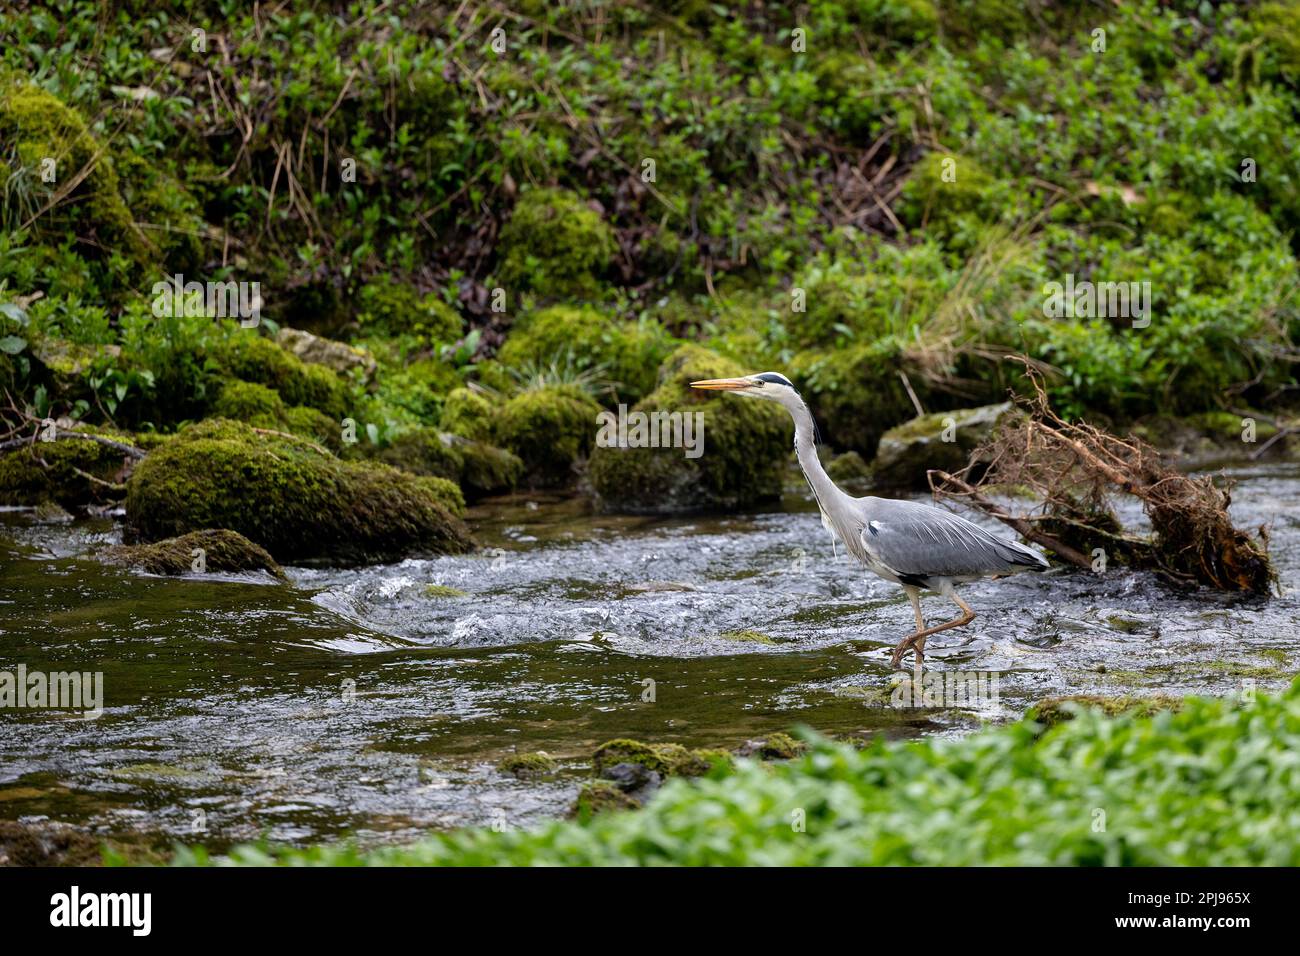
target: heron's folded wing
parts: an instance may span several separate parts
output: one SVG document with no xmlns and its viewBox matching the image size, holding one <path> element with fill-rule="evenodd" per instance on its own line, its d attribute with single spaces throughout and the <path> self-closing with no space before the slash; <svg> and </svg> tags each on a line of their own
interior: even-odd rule
<svg viewBox="0 0 1300 956">
<path fill-rule="evenodd" d="M 1005 541 L 951 512 L 912 502 L 875 499 L 879 503 L 862 529 L 860 539 L 864 548 L 889 568 L 903 575 L 930 576 L 950 576 L 994 574 L 1045 563 L 1037 553 L 1016 543 Z"/>
</svg>

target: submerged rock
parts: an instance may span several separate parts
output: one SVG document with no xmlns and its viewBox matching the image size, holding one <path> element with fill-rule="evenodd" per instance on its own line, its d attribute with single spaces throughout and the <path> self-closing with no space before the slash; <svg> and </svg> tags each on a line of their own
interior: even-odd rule
<svg viewBox="0 0 1300 956">
<path fill-rule="evenodd" d="M 101 556 L 108 562 L 160 575 L 181 575 L 189 573 L 233 573 L 263 570 L 282 582 L 287 579 L 282 569 L 266 550 L 236 532 L 224 528 L 198 531 L 148 544 L 124 545 L 110 549 Z"/>
<path fill-rule="evenodd" d="M 746 370 L 702 347 L 690 344 L 677 350 L 660 369 L 660 386 L 632 409 L 632 413 L 678 413 L 690 417 L 691 440 L 698 443 L 698 457 L 688 457 L 689 448 L 598 446 L 592 454 L 589 471 L 590 480 L 603 505 L 610 510 L 636 514 L 669 514 L 705 510 L 735 510 L 780 497 L 783 470 L 790 456 L 792 426 L 786 411 L 770 402 L 698 391 L 688 385 L 693 380 L 740 376 Z M 687 433 L 685 420 L 680 431 L 684 441 Z"/>
<path fill-rule="evenodd" d="M 1010 402 L 973 408 L 937 412 L 918 417 L 888 430 L 880 439 L 876 457 L 871 466 L 872 480 L 878 488 L 928 490 L 927 469 L 938 469 L 953 473 L 965 467 L 973 450 L 982 443 L 1006 417 L 1018 414 Z"/>
<path fill-rule="evenodd" d="M 807 745 L 785 733 L 777 732 L 764 739 L 747 741 L 737 752 L 739 756 L 754 757 L 763 760 L 791 760 L 807 751 Z"/>
<path fill-rule="evenodd" d="M 498 765 L 499 770 L 521 779 L 548 775 L 555 772 L 558 768 L 557 762 L 545 752 L 535 752 L 533 753 L 517 753 L 504 758 Z"/>
<path fill-rule="evenodd" d="M 616 785 L 608 781 L 596 780 L 585 784 L 579 792 L 574 805 L 570 812 L 570 817 L 580 820 L 586 820 L 599 813 L 640 808 L 640 804 Z"/>
<path fill-rule="evenodd" d="M 1163 694 L 1149 696 L 1127 696 L 1076 695 L 1046 698 L 1034 704 L 1029 711 L 1037 722 L 1050 727 L 1074 717 L 1076 709 L 1100 709 L 1107 717 L 1124 714 L 1142 717 L 1148 717 L 1163 711 L 1180 711 L 1185 704 L 1181 698 Z"/>
<path fill-rule="evenodd" d="M 129 532 L 141 541 L 154 541 L 204 529 L 223 528 L 234 530 L 265 548 L 276 560 L 346 565 L 395 559 L 414 553 L 461 553 L 473 547 L 468 530 L 458 517 L 464 509 L 459 487 L 444 479 L 413 475 L 379 463 L 342 461 L 308 440 L 259 432 L 245 424 L 226 420 L 209 420 L 189 427 L 143 459 L 129 481 L 126 507 Z"/>
<path fill-rule="evenodd" d="M 649 744 L 627 738 L 620 738 L 606 742 L 593 753 L 593 765 L 598 776 L 605 776 L 608 769 L 620 764 L 628 763 L 637 764 L 663 776 L 701 776 L 710 772 L 715 765 L 729 763 L 731 758 L 725 751 L 705 750 L 690 750 L 679 744 Z"/>
</svg>

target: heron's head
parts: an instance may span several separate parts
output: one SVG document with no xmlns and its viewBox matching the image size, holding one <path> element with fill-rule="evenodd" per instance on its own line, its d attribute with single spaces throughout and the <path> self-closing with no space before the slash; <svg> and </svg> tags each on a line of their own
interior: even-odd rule
<svg viewBox="0 0 1300 956">
<path fill-rule="evenodd" d="M 707 380 L 692 382 L 691 387 L 700 389 L 729 391 L 740 395 L 765 399 L 775 401 L 788 407 L 801 402 L 798 394 L 791 382 L 784 376 L 775 372 L 766 372 L 737 378 Z"/>
</svg>

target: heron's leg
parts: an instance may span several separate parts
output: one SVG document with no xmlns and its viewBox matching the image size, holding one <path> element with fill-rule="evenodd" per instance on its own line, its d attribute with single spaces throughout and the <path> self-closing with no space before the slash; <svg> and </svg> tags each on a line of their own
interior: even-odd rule
<svg viewBox="0 0 1300 956">
<path fill-rule="evenodd" d="M 955 619 L 927 629 L 922 629 L 902 641 L 896 648 L 890 665 L 896 667 L 900 664 L 904 651 L 910 646 L 915 647 L 918 651 L 923 653 L 924 642 L 927 637 L 935 633 L 949 629 L 964 626 L 972 622 L 976 616 L 974 611 L 956 594 L 955 590 L 949 588 L 944 593 L 953 599 L 962 610 L 962 615 Z"/>
<path fill-rule="evenodd" d="M 909 595 L 915 614 L 917 625 L 917 633 L 924 631 L 925 625 L 920 602 L 920 594 L 919 589 L 909 588 Z M 919 672 L 923 663 L 924 636 L 918 642 L 914 644 L 915 668 Z"/>
<path fill-rule="evenodd" d="M 897 666 L 902 654 L 917 634 L 924 630 L 925 626 L 920 601 L 920 589 L 910 585 L 904 585 L 903 588 L 912 605 L 916 620 L 916 632 L 903 638 L 895 648 L 893 658 L 893 666 Z"/>
</svg>

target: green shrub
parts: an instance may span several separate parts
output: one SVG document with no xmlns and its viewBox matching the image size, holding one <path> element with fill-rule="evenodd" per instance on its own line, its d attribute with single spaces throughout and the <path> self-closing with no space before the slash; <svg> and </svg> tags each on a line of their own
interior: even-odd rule
<svg viewBox="0 0 1300 956">
<path fill-rule="evenodd" d="M 1296 688 L 1242 704 L 1233 699 L 1188 699 L 1180 712 L 1110 717 L 1089 709 L 1048 730 L 1031 719 L 959 739 L 931 737 L 918 742 L 875 741 L 863 750 L 819 740 L 804 757 L 776 765 L 741 761 L 734 772 L 716 771 L 703 781 L 670 780 L 642 811 L 597 815 L 586 821 L 552 823 L 527 831 L 468 830 L 435 836 L 413 846 L 361 852 L 349 846 L 236 850 L 234 861 L 254 865 L 273 859 L 288 864 L 535 865 L 803 865 L 1236 866 L 1300 864 L 1300 843 L 1295 834 L 1294 794 L 1300 782 L 1291 742 L 1300 731 L 1300 691 Z M 174 862 L 184 865 L 209 859 L 203 850 L 180 853 Z M 1094 827 L 1094 807 L 1106 810 L 1106 827 Z"/>
</svg>

